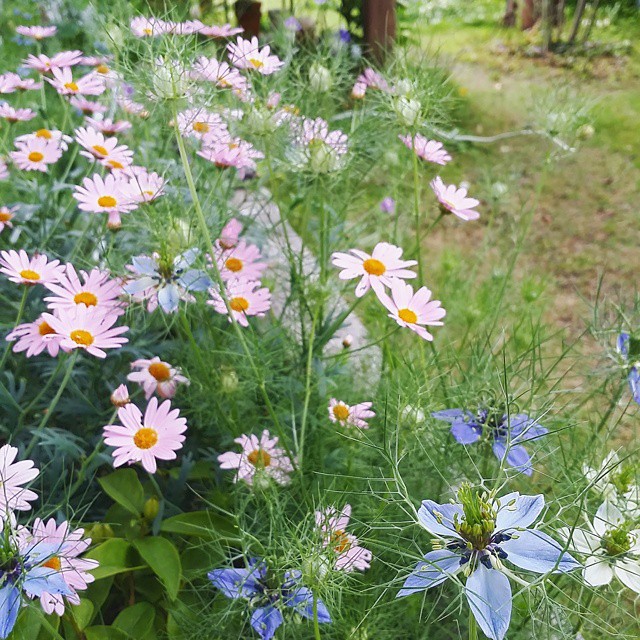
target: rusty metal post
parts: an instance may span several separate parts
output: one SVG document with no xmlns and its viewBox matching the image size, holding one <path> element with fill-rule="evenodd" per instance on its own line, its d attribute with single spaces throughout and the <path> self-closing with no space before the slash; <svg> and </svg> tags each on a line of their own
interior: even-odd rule
<svg viewBox="0 0 640 640">
<path fill-rule="evenodd" d="M 396 36 L 396 0 L 363 0 L 363 12 L 364 34 L 367 51 L 378 63 L 382 63 L 387 52 L 391 50 Z"/>
</svg>

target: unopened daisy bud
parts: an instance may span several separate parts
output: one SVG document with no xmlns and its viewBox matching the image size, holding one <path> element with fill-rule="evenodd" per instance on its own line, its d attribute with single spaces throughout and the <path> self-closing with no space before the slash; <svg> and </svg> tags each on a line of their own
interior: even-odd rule
<svg viewBox="0 0 640 640">
<path fill-rule="evenodd" d="M 114 532 L 110 524 L 103 523 L 96 523 L 87 533 L 88 537 L 90 537 L 93 543 L 98 543 L 107 539 L 114 537 Z"/>
<path fill-rule="evenodd" d="M 390 197 L 385 197 L 380 203 L 380 208 L 381 212 L 388 214 L 395 214 L 396 204 L 394 199 Z"/>
<path fill-rule="evenodd" d="M 579 139 L 584 140 L 590 139 L 595 133 L 595 128 L 590 124 L 586 124 L 579 127 L 577 131 L 577 135 Z"/>
<path fill-rule="evenodd" d="M 403 124 L 410 127 L 416 124 L 419 118 L 421 110 L 421 104 L 416 100 L 402 96 L 396 100 L 395 109 L 398 116 Z"/>
<path fill-rule="evenodd" d="M 123 407 L 131 402 L 128 389 L 125 384 L 122 384 L 116 388 L 111 395 L 110 398 L 112 404 L 117 407 Z"/>
<path fill-rule="evenodd" d="M 353 341 L 353 337 L 350 333 L 343 338 L 342 342 L 342 346 L 346 349 L 347 349 L 352 346 Z"/>
<path fill-rule="evenodd" d="M 152 495 L 145 503 L 143 509 L 143 515 L 146 520 L 151 521 L 155 519 L 158 514 L 160 504 L 158 498 Z"/>
<path fill-rule="evenodd" d="M 362 82 L 358 82 L 354 84 L 351 93 L 351 97 L 354 99 L 363 99 L 365 96 L 367 88 L 366 84 Z"/>
<path fill-rule="evenodd" d="M 326 92 L 330 90 L 333 82 L 330 70 L 322 65 L 316 63 L 311 66 L 309 73 L 309 82 L 312 90 L 318 92 Z"/>
</svg>

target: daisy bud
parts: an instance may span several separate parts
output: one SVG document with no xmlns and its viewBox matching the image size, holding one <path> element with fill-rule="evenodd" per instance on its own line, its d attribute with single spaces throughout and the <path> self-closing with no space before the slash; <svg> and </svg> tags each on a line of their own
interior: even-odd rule
<svg viewBox="0 0 640 640">
<path fill-rule="evenodd" d="M 143 509 L 143 515 L 146 520 L 151 521 L 155 519 L 158 514 L 160 504 L 158 498 L 153 496 L 145 502 Z"/>
<path fill-rule="evenodd" d="M 346 349 L 347 349 L 352 346 L 353 341 L 353 337 L 350 333 L 343 338 L 342 342 L 342 346 Z"/>
<path fill-rule="evenodd" d="M 309 80 L 311 89 L 316 92 L 325 92 L 329 91 L 332 85 L 332 78 L 330 70 L 323 66 L 316 63 L 311 66 L 309 73 Z"/>
<path fill-rule="evenodd" d="M 415 125 L 419 118 L 421 110 L 421 104 L 416 100 L 402 96 L 396 101 L 395 108 L 397 114 L 403 124 L 410 127 Z"/>
<path fill-rule="evenodd" d="M 380 203 L 380 208 L 381 212 L 386 213 L 391 215 L 395 213 L 396 204 L 394 199 L 390 197 L 385 197 Z"/>
<path fill-rule="evenodd" d="M 93 543 L 98 543 L 104 540 L 114 537 L 114 532 L 111 525 L 103 523 L 96 523 L 87 533 Z"/>
<path fill-rule="evenodd" d="M 128 389 L 125 384 L 121 384 L 120 386 L 115 389 L 111 395 L 110 399 L 112 404 L 117 407 L 123 407 L 131 402 Z"/>
<path fill-rule="evenodd" d="M 354 99 L 363 99 L 365 96 L 367 88 L 366 84 L 362 82 L 356 82 L 352 88 L 351 97 Z"/>
<path fill-rule="evenodd" d="M 578 128 L 577 135 L 579 139 L 583 140 L 587 140 L 593 137 L 595 133 L 595 128 L 589 124 L 585 124 Z"/>
<path fill-rule="evenodd" d="M 232 393 L 236 391 L 238 387 L 238 378 L 236 372 L 233 370 L 228 369 L 223 371 L 221 375 L 221 385 L 223 390 L 228 393 Z"/>
</svg>

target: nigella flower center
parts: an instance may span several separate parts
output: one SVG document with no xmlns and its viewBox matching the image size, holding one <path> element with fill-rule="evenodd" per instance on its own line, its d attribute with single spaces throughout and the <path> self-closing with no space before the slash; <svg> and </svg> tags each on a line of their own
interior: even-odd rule
<svg viewBox="0 0 640 640">
<path fill-rule="evenodd" d="M 50 131 L 46 129 L 38 129 L 40 130 L 36 131 L 35 136 L 39 138 L 51 139 L 52 135 Z"/>
<path fill-rule="evenodd" d="M 74 302 L 77 304 L 84 304 L 87 306 L 96 306 L 98 302 L 98 299 L 96 295 L 88 291 L 78 292 L 74 297 Z"/>
<path fill-rule="evenodd" d="M 39 273 L 34 271 L 30 269 L 28 269 L 20 271 L 20 275 L 23 279 L 32 281 L 36 281 L 40 280 L 41 276 Z"/>
<path fill-rule="evenodd" d="M 98 198 L 97 204 L 101 207 L 108 208 L 112 208 L 117 205 L 117 201 L 114 197 L 108 195 L 102 196 Z"/>
<path fill-rule="evenodd" d="M 267 452 L 262 449 L 255 449 L 248 454 L 247 459 L 254 467 L 259 468 L 264 468 L 268 467 L 271 463 L 271 455 Z"/>
<path fill-rule="evenodd" d="M 405 322 L 409 324 L 415 324 L 417 321 L 417 314 L 412 310 L 407 308 L 403 308 L 398 311 L 398 317 Z"/>
<path fill-rule="evenodd" d="M 90 346 L 94 341 L 94 337 L 90 332 L 85 330 L 78 329 L 71 331 L 70 336 L 71 340 L 77 344 L 81 346 Z"/>
<path fill-rule="evenodd" d="M 348 419 L 349 415 L 349 410 L 346 406 L 342 404 L 337 404 L 339 405 L 334 406 L 332 410 L 334 415 L 338 421 L 344 421 Z"/>
<path fill-rule="evenodd" d="M 36 151 L 33 151 L 29 153 L 28 158 L 31 162 L 39 162 L 43 160 L 44 156 L 45 155 L 40 152 Z"/>
<path fill-rule="evenodd" d="M 344 553 L 350 549 L 351 543 L 348 535 L 345 531 L 341 530 L 336 530 L 331 533 L 331 542 L 335 551 L 340 554 Z"/>
<path fill-rule="evenodd" d="M 155 429 L 148 427 L 141 427 L 135 434 L 133 438 L 134 444 L 140 449 L 147 450 L 154 446 L 158 441 L 158 433 Z"/>
<path fill-rule="evenodd" d="M 54 329 L 47 323 L 44 321 L 38 325 L 38 331 L 41 336 L 47 335 L 54 334 L 56 333 Z"/>
<path fill-rule="evenodd" d="M 151 376 L 157 380 L 157 381 L 162 382 L 169 380 L 171 376 L 170 368 L 165 364 L 161 362 L 156 362 L 149 365 L 148 370 Z"/>
<path fill-rule="evenodd" d="M 229 305 L 233 311 L 240 312 L 246 312 L 249 308 L 249 303 L 247 299 L 243 297 L 234 297 L 229 301 Z"/>
<path fill-rule="evenodd" d="M 369 258 L 363 262 L 363 268 L 368 275 L 381 276 L 386 272 L 386 268 L 384 264 L 380 261 L 374 258 Z"/>
<path fill-rule="evenodd" d="M 62 566 L 60 558 L 56 556 L 53 556 L 46 561 L 42 566 L 52 569 L 56 571 L 60 571 Z"/>
<path fill-rule="evenodd" d="M 225 265 L 230 271 L 234 272 L 238 272 L 242 270 L 243 264 L 241 260 L 233 257 L 226 260 Z"/>
<path fill-rule="evenodd" d="M 632 545 L 631 537 L 627 531 L 623 528 L 618 528 L 606 532 L 601 539 L 602 546 L 609 556 L 618 556 L 628 552 Z"/>
<path fill-rule="evenodd" d="M 65 83 L 64 86 L 67 89 L 71 91 L 77 92 L 79 89 L 78 85 L 74 82 L 68 82 L 70 83 Z"/>
</svg>

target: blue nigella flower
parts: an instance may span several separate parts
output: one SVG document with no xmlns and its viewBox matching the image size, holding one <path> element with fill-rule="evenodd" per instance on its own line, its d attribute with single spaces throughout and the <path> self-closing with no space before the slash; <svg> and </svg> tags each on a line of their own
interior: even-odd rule
<svg viewBox="0 0 640 640">
<path fill-rule="evenodd" d="M 28 544 L 19 549 L 15 549 L 11 543 L 5 540 L 6 548 L 1 551 L 0 567 L 0 638 L 6 639 L 12 631 L 17 619 L 22 602 L 22 593 L 26 595 L 28 599 L 39 598 L 44 592 L 53 595 L 72 596 L 75 592 L 67 584 L 61 571 L 53 566 L 47 566 L 48 561 L 54 559 L 60 550 L 60 546 L 55 544 L 40 542 Z"/>
<path fill-rule="evenodd" d="M 220 590 L 226 597 L 234 599 L 246 598 L 253 609 L 251 616 L 251 626 L 259 635 L 262 640 L 270 640 L 283 622 L 281 605 L 292 608 L 303 617 L 313 620 L 313 594 L 310 589 L 300 584 L 301 573 L 297 571 L 290 571 L 285 574 L 283 583 L 274 582 L 268 571 L 266 564 L 259 558 L 250 559 L 248 568 L 233 568 L 215 569 L 207 574 L 214 586 Z M 319 598 L 316 602 L 319 623 L 331 623 L 331 617 L 324 603 Z"/>
<path fill-rule="evenodd" d="M 541 531 L 529 528 L 538 518 L 544 506 L 543 495 L 529 496 L 515 492 L 496 499 L 480 494 L 468 485 L 463 485 L 458 493 L 459 504 L 438 504 L 430 500 L 424 500 L 417 516 L 420 524 L 439 540 L 433 544 L 434 550 L 426 554 L 406 580 L 396 597 L 401 597 L 429 589 L 460 573 L 467 576 L 464 592 L 474 617 L 484 634 L 493 640 L 502 640 L 509 628 L 512 606 L 512 593 L 504 561 L 523 569 L 541 574 L 567 572 L 582 566 L 563 550 L 563 546 Z"/>
<path fill-rule="evenodd" d="M 451 409 L 431 413 L 434 418 L 451 423 L 451 433 L 459 444 L 469 445 L 480 441 L 483 437 L 491 441 L 493 452 L 499 461 L 505 460 L 508 465 L 520 471 L 526 475 L 531 476 L 533 472 L 530 455 L 522 444 L 547 434 L 548 430 L 526 414 L 518 414 L 509 416 L 501 412 L 497 413 L 482 409 L 475 415 L 468 410 L 458 409 Z"/>
<path fill-rule="evenodd" d="M 132 272 L 141 277 L 131 281 L 122 288 L 129 295 L 141 294 L 148 298 L 150 292 L 157 294 L 157 302 L 165 313 L 171 313 L 176 311 L 181 298 L 188 298 L 190 291 L 206 291 L 213 283 L 203 270 L 188 269 L 196 260 L 198 253 L 198 249 L 190 249 L 175 258 L 171 264 L 162 264 L 156 257 L 138 256 L 132 258 Z"/>
<path fill-rule="evenodd" d="M 629 367 L 628 380 L 630 388 L 634 401 L 640 404 L 640 341 L 634 339 L 627 333 L 623 332 L 618 336 L 617 343 L 617 348 L 625 363 Z"/>
</svg>

